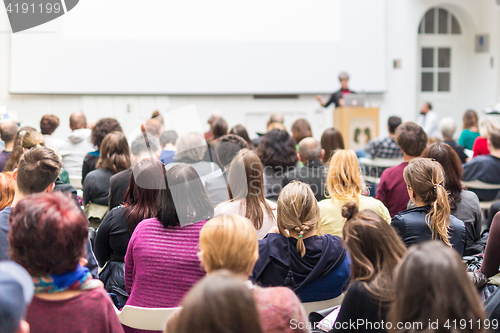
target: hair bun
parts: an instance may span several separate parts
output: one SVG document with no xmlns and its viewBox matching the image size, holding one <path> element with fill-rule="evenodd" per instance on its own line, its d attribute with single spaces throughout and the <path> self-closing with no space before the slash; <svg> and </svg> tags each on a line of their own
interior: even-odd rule
<svg viewBox="0 0 500 333">
<path fill-rule="evenodd" d="M 357 203 L 353 201 L 345 204 L 343 206 L 341 210 L 341 212 L 342 216 L 348 220 L 350 220 L 353 216 L 359 212 L 359 208 Z"/>
</svg>

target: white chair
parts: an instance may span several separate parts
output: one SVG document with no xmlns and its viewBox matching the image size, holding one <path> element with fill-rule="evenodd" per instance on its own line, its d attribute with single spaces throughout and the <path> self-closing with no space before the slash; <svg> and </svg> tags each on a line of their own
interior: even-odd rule
<svg viewBox="0 0 500 333">
<path fill-rule="evenodd" d="M 369 170 L 374 167 L 379 168 L 387 168 L 391 167 L 396 166 L 404 162 L 404 159 L 391 159 L 377 158 L 373 159 L 367 158 L 359 158 L 358 160 L 360 164 Z M 363 175 L 364 179 L 368 182 L 376 184 L 380 184 L 380 175 L 378 177 L 367 175 Z"/>
<path fill-rule="evenodd" d="M 479 180 L 476 180 L 472 181 L 466 181 L 462 182 L 468 189 L 489 190 L 500 190 L 500 184 L 490 184 L 483 182 Z M 492 204 L 500 200 L 494 200 L 492 201 L 480 201 L 480 206 L 482 210 L 489 210 Z"/>
<path fill-rule="evenodd" d="M 310 302 L 302 303 L 307 315 L 308 315 L 312 312 L 318 311 L 330 308 L 341 304 L 343 300 L 345 294 L 341 294 L 341 295 L 333 299 L 325 300 L 324 301 Z"/>
<path fill-rule="evenodd" d="M 82 178 L 80 177 L 71 177 L 69 178 L 70 182 L 70 186 L 71 185 L 76 189 L 78 190 L 83 188 L 82 183 Z"/>
<path fill-rule="evenodd" d="M 128 305 L 125 305 L 121 311 L 115 308 L 115 311 L 122 325 L 136 329 L 155 331 L 164 331 L 168 320 L 172 314 L 181 309 L 180 307 L 172 308 L 146 308 Z"/>
</svg>

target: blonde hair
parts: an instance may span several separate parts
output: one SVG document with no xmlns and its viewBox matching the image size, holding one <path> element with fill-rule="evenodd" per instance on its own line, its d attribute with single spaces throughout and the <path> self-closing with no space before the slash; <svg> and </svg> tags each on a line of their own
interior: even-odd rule
<svg viewBox="0 0 500 333">
<path fill-rule="evenodd" d="M 357 200 L 360 194 L 361 194 L 362 182 L 360 167 L 355 152 L 351 150 L 337 150 L 333 155 L 330 161 L 327 179 L 327 184 L 328 194 L 332 199 Z"/>
<path fill-rule="evenodd" d="M 250 274 L 258 258 L 258 241 L 255 229 L 251 221 L 244 217 L 236 215 L 221 215 L 210 220 L 202 227 L 199 241 L 200 251 L 198 255 L 207 273 L 220 269 L 227 269 L 235 273 L 239 273 Z"/>
<path fill-rule="evenodd" d="M 488 138 L 491 132 L 496 129 L 500 129 L 500 127 L 496 121 L 496 120 L 490 117 L 482 117 L 479 122 L 478 126 L 479 132 L 481 137 L 486 138 Z"/>
<path fill-rule="evenodd" d="M 277 224 L 281 234 L 287 237 L 292 232 L 296 232 L 298 237 L 297 246 L 297 252 L 303 257 L 306 251 L 303 239 L 303 235 L 316 227 L 319 217 L 319 208 L 315 196 L 308 184 L 297 181 L 293 181 L 283 188 L 279 196 L 277 204 Z"/>
<path fill-rule="evenodd" d="M 274 123 L 269 124 L 267 128 L 267 131 L 270 132 L 272 130 L 276 129 L 286 131 L 286 128 L 283 123 L 276 122 L 272 122 Z"/>
<path fill-rule="evenodd" d="M 21 146 L 26 149 L 30 149 L 37 146 L 45 146 L 45 143 L 44 138 L 42 134 L 36 131 L 26 131 L 26 133 L 23 138 Z"/>
</svg>

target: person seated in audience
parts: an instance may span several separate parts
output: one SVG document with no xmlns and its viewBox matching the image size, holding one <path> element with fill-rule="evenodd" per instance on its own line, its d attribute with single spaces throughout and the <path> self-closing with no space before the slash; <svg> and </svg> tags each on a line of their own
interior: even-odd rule
<svg viewBox="0 0 500 333">
<path fill-rule="evenodd" d="M 237 135 L 233 134 L 228 134 L 219 138 L 219 142 L 216 148 L 216 152 L 218 160 L 220 165 L 222 165 L 224 179 L 227 183 L 228 174 L 231 163 L 236 155 L 243 149 L 248 149 L 248 143 L 244 139 Z"/>
<path fill-rule="evenodd" d="M 102 282 L 93 279 L 91 274 L 85 266 L 85 244 L 88 238 L 88 222 L 82 211 L 70 197 L 60 193 L 44 193 L 27 197 L 18 202 L 10 216 L 11 229 L 8 236 L 11 249 L 11 258 L 26 269 L 32 277 L 35 287 L 35 295 L 28 309 L 26 318 L 33 332 L 90 332 L 94 333 L 123 332 L 122 326 L 115 312 L 110 298 L 102 286 Z"/>
<path fill-rule="evenodd" d="M 500 184 L 500 129 L 494 129 L 489 133 L 489 137 L 487 143 L 490 154 L 475 157 L 467 163 L 463 165 L 464 170 L 463 177 L 463 181 L 472 181 L 477 180 L 491 184 Z M 499 192 L 498 190 L 490 190 L 470 189 L 476 193 L 480 201 L 490 201 L 495 200 Z M 479 137 L 476 141 L 480 139 Z"/>
<path fill-rule="evenodd" d="M 273 113 L 275 114 L 271 114 L 270 118 L 267 120 L 266 125 L 266 133 L 267 133 L 271 131 L 273 129 L 279 129 L 286 130 L 286 128 L 284 128 L 284 118 L 282 114 L 278 113 Z M 257 133 L 258 137 L 258 138 L 254 139 L 253 142 L 254 147 L 257 148 L 259 144 L 261 139 L 265 134 L 265 133 Z"/>
<path fill-rule="evenodd" d="M 199 255 L 202 265 L 209 276 L 216 274 L 222 270 L 227 270 L 245 282 L 251 274 L 258 257 L 259 244 L 251 221 L 243 217 L 235 215 L 227 215 L 210 219 L 200 231 L 200 250 Z M 267 333 L 310 332 L 306 330 L 293 330 L 290 324 L 292 320 L 303 323 L 307 323 L 307 317 L 300 301 L 291 289 L 283 287 L 262 288 L 251 284 L 251 290 L 255 301 L 263 332 Z M 178 311 L 167 323 L 167 333 L 174 332 L 179 313 Z"/>
<path fill-rule="evenodd" d="M 426 148 L 421 157 L 432 159 L 440 163 L 443 169 L 445 180 L 444 187 L 447 192 L 450 206 L 450 214 L 454 216 L 465 223 L 466 229 L 466 245 L 464 255 L 473 255 L 479 253 L 484 249 L 485 241 L 481 239 L 481 228 L 482 214 L 478 197 L 475 193 L 463 189 L 461 182 L 463 171 L 462 165 L 458 156 L 451 146 L 445 143 L 436 143 Z M 408 208 L 414 208 L 414 205 Z"/>
<path fill-rule="evenodd" d="M 292 170 L 286 173 L 282 181 L 283 187 L 292 181 L 297 180 L 309 184 L 318 201 L 325 199 L 325 190 L 327 169 L 324 165 L 321 160 L 324 156 L 325 152 L 322 148 L 320 142 L 310 136 L 306 138 L 302 139 L 298 145 L 298 159 L 302 162 L 304 166 Z"/>
<path fill-rule="evenodd" d="M 265 198 L 264 193 L 264 185 L 262 164 L 256 153 L 247 149 L 242 149 L 236 156 L 231 164 L 228 176 L 228 195 L 231 200 L 222 203 L 215 208 L 215 216 L 224 215 L 239 215 L 247 217 L 253 224 L 257 232 L 258 239 L 262 239 L 272 228 L 276 226 L 276 203 Z"/>
<path fill-rule="evenodd" d="M 291 130 L 293 139 L 294 139 L 296 144 L 298 145 L 302 139 L 309 137 L 312 137 L 312 133 L 311 128 L 309 122 L 305 119 L 302 118 L 297 120 L 292 124 Z"/>
<path fill-rule="evenodd" d="M 484 252 L 484 258 L 481 265 L 480 270 L 474 273 L 480 273 L 484 277 L 479 277 L 479 281 L 483 282 L 476 286 L 480 287 L 487 282 L 489 278 L 499 273 L 500 261 L 500 213 L 496 213 L 493 219 L 490 227 L 489 234 Z"/>
<path fill-rule="evenodd" d="M 154 119 L 159 121 L 161 125 L 161 132 L 163 132 L 164 126 L 164 118 L 158 110 L 155 110 L 152 114 L 151 119 Z"/>
<path fill-rule="evenodd" d="M 207 122 L 210 126 L 210 130 L 208 132 L 204 133 L 204 139 L 208 142 L 212 141 L 213 139 L 212 125 L 214 121 L 222 117 L 220 113 L 216 112 L 212 114 L 207 121 Z"/>
<path fill-rule="evenodd" d="M 250 138 L 246 129 L 243 125 L 239 124 L 231 128 L 231 129 L 228 134 L 232 134 L 240 136 L 243 139 L 247 142 L 248 148 L 252 150 L 254 147 L 253 141 Z"/>
<path fill-rule="evenodd" d="M 191 165 L 197 172 L 204 186 L 213 205 L 215 206 L 224 201 L 228 200 L 227 187 L 221 168 L 215 163 L 204 161 L 203 157 L 207 149 L 207 144 L 202 135 L 198 133 L 192 132 L 180 137 L 177 144 L 177 151 L 175 157 L 176 161 L 165 166 L 168 169 L 181 163 Z"/>
<path fill-rule="evenodd" d="M 78 178 L 82 176 L 82 166 L 86 155 L 90 152 L 94 150 L 94 146 L 91 142 L 90 138 L 93 131 L 87 127 L 87 121 L 85 115 L 81 112 L 75 112 L 70 117 L 70 128 L 72 132 L 64 141 L 61 145 L 59 151 L 62 157 L 63 165 L 64 169 L 69 173 L 70 177 Z"/>
<path fill-rule="evenodd" d="M 476 138 L 480 136 L 479 132 L 478 121 L 478 116 L 475 110 L 469 110 L 464 113 L 463 119 L 463 130 L 457 143 L 467 149 L 472 151 L 474 142 Z"/>
<path fill-rule="evenodd" d="M 263 136 L 262 136 L 256 152 L 262 163 L 264 168 L 264 175 L 265 197 L 270 200 L 277 201 L 279 195 L 282 188 L 283 177 L 287 172 L 296 167 L 298 161 L 297 154 L 295 147 L 295 143 L 293 139 L 285 130 L 273 129 Z"/>
<path fill-rule="evenodd" d="M 401 149 L 395 140 L 396 134 L 396 130 L 402 122 L 400 117 L 395 116 L 391 116 L 388 120 L 388 128 L 389 136 L 384 138 L 377 138 L 372 140 L 368 142 L 365 148 L 365 152 L 370 155 L 372 159 L 378 158 L 387 159 L 398 159 L 403 158 L 403 153 Z"/>
<path fill-rule="evenodd" d="M 382 173 L 376 193 L 376 198 L 380 200 L 389 210 L 391 217 L 393 217 L 398 213 L 406 209 L 409 199 L 407 189 L 403 177 L 403 171 L 410 161 L 420 156 L 425 149 L 427 144 L 427 136 L 421 126 L 411 122 L 407 122 L 399 126 L 396 131 L 396 141 L 403 152 L 404 162 L 396 166 L 387 169 Z"/>
<path fill-rule="evenodd" d="M 158 210 L 157 217 L 144 220 L 137 225 L 130 239 L 125 258 L 125 284 L 129 297 L 126 304 L 134 306 L 154 308 L 177 307 L 188 290 L 205 275 L 197 255 L 200 230 L 209 218 L 213 217 L 213 207 L 196 171 L 191 165 L 179 164 L 171 167 L 164 178 L 166 183 L 162 183 L 158 199 Z M 126 327 L 126 332 L 135 332 L 130 328 Z"/>
<path fill-rule="evenodd" d="M 52 135 L 59 125 L 59 118 L 54 115 L 44 115 L 40 122 L 40 129 L 44 139 L 46 146 L 59 152 L 60 148 L 64 142 L 63 140 L 52 136 Z"/>
<path fill-rule="evenodd" d="M 320 215 L 318 229 L 318 234 L 324 235 L 329 234 L 342 237 L 342 231 L 345 221 L 341 214 L 341 208 L 346 202 L 353 201 L 357 201 L 361 210 L 370 209 L 377 213 L 383 219 L 390 224 L 390 216 L 389 212 L 382 202 L 374 198 L 361 195 L 363 186 L 359 164 L 355 152 L 351 150 L 337 150 L 331 159 L 327 177 L 327 186 L 328 194 L 327 198 L 319 202 Z"/>
<path fill-rule="evenodd" d="M 52 149 L 44 147 L 36 147 L 29 150 L 22 155 L 17 168 L 13 173 L 12 177 L 15 181 L 15 193 L 11 205 L 6 207 L 0 211 L 0 261 L 9 259 L 9 244 L 7 240 L 7 234 L 9 231 L 9 217 L 13 209 L 19 201 L 26 197 L 36 193 L 51 192 L 55 190 L 55 182 L 57 179 L 62 165 L 60 157 Z M 93 276 L 97 276 L 97 263 L 91 245 L 90 240 L 87 240 L 86 246 L 88 266 Z"/>
<path fill-rule="evenodd" d="M 208 162 L 212 162 L 216 164 L 221 168 L 223 168 L 223 165 L 221 165 L 217 157 L 216 151 L 216 147 L 217 147 L 219 143 L 219 139 L 223 136 L 227 134 L 228 130 L 228 126 L 226 121 L 222 118 L 219 118 L 213 121 L 211 128 L 212 134 L 212 140 L 207 142 L 207 149 L 204 155 L 203 160 Z"/>
<path fill-rule="evenodd" d="M 4 171 L 4 168 L 14 148 L 15 142 L 16 137 L 18 129 L 18 125 L 13 122 L 5 122 L 0 125 L 0 139 L 4 142 L 5 146 L 4 150 L 0 154 L 0 172 Z"/>
<path fill-rule="evenodd" d="M 177 320 L 173 328 L 166 332 L 181 333 L 191 333 L 195 332 L 212 333 L 230 332 L 247 333 L 260 333 L 269 332 L 262 329 L 259 319 L 259 315 L 252 291 L 245 282 L 235 275 L 223 270 L 214 273 L 204 278 L 192 288 L 183 300 L 182 305 L 182 309 Z"/>
<path fill-rule="evenodd" d="M 445 178 L 442 166 L 438 162 L 425 158 L 419 158 L 411 161 L 404 170 L 404 178 L 410 198 L 416 206 L 416 208 L 405 210 L 394 216 L 391 224 L 402 238 L 404 243 L 408 246 L 430 240 L 439 240 L 448 246 L 453 247 L 462 257 L 465 249 L 466 229 L 464 222 L 450 214 L 450 205 L 446 187 Z"/>
<path fill-rule="evenodd" d="M 312 302 L 332 299 L 340 296 L 350 277 L 350 260 L 343 241 L 339 236 L 326 235 L 320 236 L 316 235 L 319 218 L 319 207 L 312 191 L 308 185 L 297 181 L 293 182 L 284 187 L 279 197 L 277 211 L 277 221 L 279 232 L 269 234 L 263 239 L 259 241 L 259 258 L 255 266 L 252 279 L 259 285 L 264 287 L 283 286 L 291 288 L 303 302 Z"/>
<path fill-rule="evenodd" d="M 443 142 L 451 147 L 455 151 L 459 158 L 462 164 L 467 161 L 468 157 L 464 152 L 465 148 L 457 143 L 453 138 L 453 136 L 456 130 L 456 124 L 452 117 L 445 117 L 440 122 L 440 128 L 443 138 Z"/>
<path fill-rule="evenodd" d="M 1 192 L 0 201 L 0 211 L 7 207 L 10 207 L 13 201 L 15 193 L 15 181 L 12 176 L 12 172 L 2 172 L 0 175 L 0 194 Z"/>
<path fill-rule="evenodd" d="M 0 264 L 0 332 L 5 333 L 30 333 L 30 328 L 25 319 L 26 315 L 26 310 L 33 297 L 34 291 L 33 281 L 27 271 L 15 262 L 7 261 L 2 261 Z"/>
<path fill-rule="evenodd" d="M 158 158 L 160 155 L 160 144 L 156 138 L 149 134 L 147 134 L 147 143 L 143 134 L 140 134 L 132 143 L 130 148 L 131 156 L 131 164 L 136 165 L 146 158 Z M 109 211 L 116 207 L 123 204 L 130 182 L 130 178 L 132 173 L 132 168 L 128 168 L 111 176 L 109 183 L 109 194 L 108 200 Z"/>
<path fill-rule="evenodd" d="M 485 117 L 480 119 L 479 124 L 479 131 L 480 135 L 475 139 L 473 147 L 473 157 L 484 155 L 489 155 L 490 153 L 488 142 L 488 140 L 492 131 L 500 129 L 500 125 L 496 121 L 496 120 L 490 117 Z"/>
<path fill-rule="evenodd" d="M 406 251 L 405 247 L 397 233 L 379 216 L 371 210 L 364 210 L 359 212 L 357 202 L 348 202 L 342 208 L 342 215 L 347 219 L 343 229 L 343 234 L 351 259 L 351 282 L 343 300 L 341 308 L 336 322 L 345 327 L 349 321 L 356 321 L 361 318 L 366 322 L 385 322 L 390 303 L 396 291 L 393 279 L 393 273 L 398 263 Z M 358 332 L 369 332 L 373 330 L 365 327 L 358 327 Z M 345 329 L 333 329 L 330 333 L 347 331 Z"/>
<path fill-rule="evenodd" d="M 170 163 L 175 162 L 176 144 L 177 143 L 178 135 L 174 130 L 169 130 L 161 133 L 159 140 L 162 149 L 161 154 L 159 158 L 162 163 L 166 165 Z"/>
<path fill-rule="evenodd" d="M 432 110 L 432 104 L 429 102 L 425 102 L 422 106 L 420 114 L 417 119 L 417 123 L 424 131 L 428 137 L 434 137 L 439 138 L 441 134 L 439 128 L 439 117 L 436 112 Z"/>
<path fill-rule="evenodd" d="M 325 153 L 322 159 L 323 164 L 328 167 L 331 158 L 336 151 L 340 149 L 345 149 L 344 142 L 341 132 L 335 128 L 329 128 L 324 131 L 321 138 L 320 142 L 323 149 L 324 149 Z"/>
<path fill-rule="evenodd" d="M 155 118 L 151 118 L 144 124 L 145 132 L 151 135 L 157 139 L 158 141 L 162 132 L 163 128 L 162 124 L 160 120 Z"/>
<path fill-rule="evenodd" d="M 129 147 L 124 134 L 120 131 L 108 133 L 101 144 L 100 151 L 100 155 L 96 166 L 97 168 L 89 173 L 85 179 L 83 185 L 83 206 L 92 203 L 103 206 L 107 206 L 110 189 L 110 178 L 114 175 L 121 171 L 128 169 L 131 165 Z"/>
<path fill-rule="evenodd" d="M 34 128 L 27 126 L 20 128 L 18 132 L 14 141 L 14 146 L 10 155 L 4 167 L 3 171 L 14 171 L 17 167 L 21 157 L 23 155 L 24 151 L 22 144 L 25 135 L 29 132 L 37 132 Z"/>
<path fill-rule="evenodd" d="M 93 128 L 91 134 L 90 138 L 93 146 L 98 150 L 92 151 L 85 155 L 81 172 L 82 180 L 82 184 L 84 184 L 85 179 L 88 173 L 96 169 L 97 163 L 100 157 L 100 150 L 103 141 L 106 136 L 110 133 L 116 131 L 122 132 L 122 128 L 116 119 L 110 118 L 103 118 L 98 121 Z"/>
<path fill-rule="evenodd" d="M 432 144 L 441 142 L 441 139 L 440 139 L 436 137 L 428 137 L 427 143 L 427 147 L 432 145 Z"/>
<path fill-rule="evenodd" d="M 23 153 L 32 148 L 38 146 L 42 146 L 46 147 L 46 146 L 43 135 L 39 132 L 35 131 L 28 131 L 23 137 L 22 144 L 21 142 L 21 146 L 23 149 Z"/>
<path fill-rule="evenodd" d="M 466 267 L 457 253 L 440 242 L 433 241 L 420 244 L 409 249 L 396 269 L 395 280 L 395 296 L 390 308 L 387 321 L 394 327 L 405 322 L 407 327 L 420 327 L 417 329 L 397 330 L 403 332 L 439 332 L 452 332 L 465 331 L 473 333 L 486 332 L 484 307 L 477 291 L 467 276 Z M 463 330 L 452 328 L 448 329 L 444 324 L 448 323 L 466 322 L 469 326 Z"/>
</svg>

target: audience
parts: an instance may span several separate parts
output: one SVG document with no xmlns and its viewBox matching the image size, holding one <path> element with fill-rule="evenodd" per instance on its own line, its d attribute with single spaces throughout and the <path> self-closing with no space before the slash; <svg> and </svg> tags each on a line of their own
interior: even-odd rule
<svg viewBox="0 0 500 333">
<path fill-rule="evenodd" d="M 275 129 L 268 132 L 266 135 L 262 136 L 258 146 L 256 152 L 262 163 L 264 168 L 264 175 L 265 197 L 273 201 L 277 201 L 279 195 L 282 188 L 283 177 L 286 173 L 297 165 L 298 159 L 293 138 L 284 130 Z"/>
<path fill-rule="evenodd" d="M 287 172 L 284 176 L 282 184 L 285 186 L 289 183 L 294 180 L 300 181 L 309 184 L 318 202 L 325 199 L 325 184 L 327 169 L 321 161 L 324 156 L 325 152 L 322 148 L 320 142 L 310 136 L 301 140 L 298 145 L 298 158 L 302 163 L 304 167 L 299 167 Z"/>
<path fill-rule="evenodd" d="M 388 120 L 388 128 L 389 136 L 384 138 L 377 138 L 369 141 L 365 148 L 365 152 L 370 155 L 372 159 L 378 158 L 389 159 L 396 159 L 403 158 L 403 153 L 398 145 L 395 140 L 396 136 L 396 130 L 402 122 L 400 117 L 395 116 L 391 116 Z"/>
<path fill-rule="evenodd" d="M 398 330 L 398 332 L 455 332 L 464 331 L 473 333 L 486 332 L 484 326 L 491 327 L 485 321 L 484 308 L 478 293 L 467 276 L 465 267 L 459 255 L 439 242 L 429 242 L 410 248 L 396 269 L 395 284 L 397 292 L 389 312 L 388 318 L 393 328 L 399 323 L 407 323 L 405 329 Z M 468 323 L 466 328 L 460 329 L 458 323 Z M 444 325 L 450 323 L 449 329 Z M 458 324 L 455 328 L 453 322 Z"/>
<path fill-rule="evenodd" d="M 175 131 L 169 130 L 161 133 L 159 140 L 162 149 L 161 154 L 159 158 L 162 163 L 166 165 L 170 163 L 175 162 L 176 144 L 177 143 L 178 135 Z"/>
<path fill-rule="evenodd" d="M 476 138 L 480 136 L 479 132 L 478 121 L 478 117 L 477 113 L 473 110 L 469 110 L 464 113 L 463 119 L 463 130 L 457 143 L 467 149 L 472 151 L 474 142 Z"/>
<path fill-rule="evenodd" d="M 161 125 L 161 130 L 163 133 L 164 123 L 164 119 L 160 112 L 157 110 L 155 110 L 152 114 L 151 119 L 154 119 L 159 121 Z"/>
<path fill-rule="evenodd" d="M 0 154 L 0 172 L 2 172 L 14 148 L 14 144 L 16 137 L 18 129 L 18 125 L 13 122 L 5 122 L 0 125 L 0 136 L 1 140 L 5 143 L 5 148 Z"/>
<path fill-rule="evenodd" d="M 227 182 L 227 178 L 230 166 L 233 159 L 242 149 L 249 149 L 248 143 L 244 139 L 237 135 L 233 134 L 228 134 L 219 138 L 219 142 L 216 148 L 216 152 L 218 160 L 220 165 L 222 165 L 224 178 L 225 178 Z"/>
<path fill-rule="evenodd" d="M 211 128 L 212 134 L 212 140 L 206 142 L 207 148 L 204 155 L 203 160 L 208 162 L 212 162 L 218 165 L 222 170 L 223 166 L 220 163 L 217 157 L 216 149 L 219 143 L 219 139 L 223 136 L 227 134 L 228 130 L 228 126 L 226 121 L 222 118 L 219 118 L 213 121 Z"/>
<path fill-rule="evenodd" d="M 12 172 L 2 172 L 0 175 L 0 194 L 1 192 L 0 201 L 0 211 L 7 207 L 10 207 L 13 201 L 15 193 L 15 181 L 12 176 Z"/>
<path fill-rule="evenodd" d="M 122 132 L 122 129 L 118 121 L 112 118 L 103 118 L 98 121 L 93 128 L 91 134 L 90 139 L 93 145 L 98 150 L 92 151 L 85 155 L 81 172 L 82 180 L 82 184 L 84 184 L 85 179 L 88 173 L 96 169 L 96 165 L 100 157 L 100 151 L 101 145 L 106 135 L 110 133 L 115 131 Z"/>
<path fill-rule="evenodd" d="M 484 259 L 481 265 L 479 272 L 486 276 L 486 280 L 491 277 L 499 273 L 500 261 L 500 213 L 496 213 L 491 224 L 488 238 L 484 252 Z"/>
<path fill-rule="evenodd" d="M 131 156 L 131 164 L 136 165 L 146 158 L 153 158 L 158 159 L 161 150 L 158 140 L 151 135 L 147 133 L 147 142 L 143 134 L 140 134 L 132 143 L 130 148 Z M 109 195 L 108 199 L 109 205 L 109 211 L 116 207 L 123 204 L 130 182 L 132 171 L 131 167 L 112 175 L 109 181 Z"/>
<path fill-rule="evenodd" d="M 59 152 L 61 147 L 64 142 L 63 140 L 52 136 L 52 135 L 59 125 L 59 118 L 54 115 L 44 115 L 40 121 L 40 125 L 41 133 L 45 142 L 46 146 Z"/>
<path fill-rule="evenodd" d="M 257 232 L 258 239 L 262 239 L 268 233 L 270 229 L 276 226 L 276 204 L 266 199 L 264 195 L 264 185 L 262 164 L 255 152 L 243 148 L 236 156 L 231 164 L 228 176 L 228 194 L 230 201 L 219 204 L 215 209 L 215 216 L 224 215 L 239 215 L 247 217 L 253 224 Z"/>
<path fill-rule="evenodd" d="M 444 118 L 440 121 L 440 128 L 443 138 L 443 142 L 451 147 L 455 151 L 459 158 L 462 164 L 467 161 L 468 157 L 464 152 L 465 148 L 457 143 L 453 138 L 453 136 L 456 130 L 456 124 L 452 117 L 448 117 Z"/>
<path fill-rule="evenodd" d="M 424 131 L 428 137 L 433 137 L 440 138 L 441 134 L 439 128 L 439 117 L 436 112 L 432 110 L 432 104 L 429 102 L 425 102 L 422 106 L 420 114 L 417 119 L 417 123 Z"/>
<path fill-rule="evenodd" d="M 361 210 L 370 209 L 374 211 L 388 223 L 390 223 L 390 214 L 386 207 L 378 200 L 361 194 L 362 184 L 360 168 L 355 152 L 351 150 L 338 150 L 331 158 L 327 179 L 327 189 L 329 194 L 326 199 L 319 202 L 320 214 L 318 233 L 322 235 L 329 234 L 342 237 L 342 231 L 345 221 L 341 214 L 341 209 L 344 204 L 350 201 L 357 201 Z"/>
<path fill-rule="evenodd" d="M 351 259 L 351 283 L 344 298 L 336 323 L 345 327 L 348 323 L 362 319 L 366 322 L 375 323 L 385 321 L 390 304 L 396 291 L 393 279 L 393 273 L 397 264 L 407 250 L 398 235 L 382 218 L 370 210 L 358 211 L 358 205 L 353 201 L 342 206 L 342 215 L 347 219 L 343 229 L 343 234 Z M 372 330 L 367 327 L 358 327 L 357 332 L 371 332 Z M 335 329 L 330 332 L 338 332 L 347 330 Z"/>
<path fill-rule="evenodd" d="M 491 132 L 500 129 L 500 127 L 494 119 L 490 117 L 485 117 L 479 120 L 479 131 L 480 135 L 475 139 L 473 147 L 473 157 L 484 155 L 489 155 L 490 153 L 488 142 Z"/>
<path fill-rule="evenodd" d="M 230 134 L 238 135 L 239 136 L 247 142 L 248 148 L 249 149 L 253 149 L 254 147 L 253 141 L 250 138 L 246 129 L 243 125 L 237 125 L 232 128 L 231 129 L 229 133 Z"/>
<path fill-rule="evenodd" d="M 273 115 L 272 113 L 266 124 L 266 133 L 270 132 L 273 129 L 277 129 L 286 130 L 283 123 L 284 123 L 284 119 L 283 115 L 278 113 L 274 113 Z M 259 144 L 261 139 L 265 134 L 263 133 L 256 133 L 259 137 L 253 140 L 254 147 L 258 147 Z"/>
<path fill-rule="evenodd" d="M 85 115 L 81 112 L 75 112 L 70 117 L 70 128 L 72 132 L 63 142 L 60 147 L 59 152 L 62 157 L 63 165 L 64 169 L 69 173 L 70 177 L 78 178 L 82 176 L 82 166 L 86 155 L 94 149 L 93 145 L 90 140 L 92 132 L 87 126 L 87 121 Z"/>
<path fill-rule="evenodd" d="M 14 145 L 11 153 L 4 167 L 3 171 L 13 171 L 17 168 L 19 161 L 21 157 L 24 152 L 23 145 L 23 140 L 25 135 L 30 132 L 37 132 L 33 127 L 26 126 L 19 129 L 16 136 L 14 141 Z"/>
<path fill-rule="evenodd" d="M 296 144 L 299 144 L 301 140 L 308 137 L 312 137 L 312 133 L 311 128 L 309 122 L 305 119 L 302 118 L 297 120 L 292 124 L 291 130 L 293 139 L 294 139 Z"/>
<path fill-rule="evenodd" d="M 43 135 L 39 132 L 35 131 L 28 131 L 23 137 L 22 141 L 21 146 L 23 149 L 23 153 L 30 149 L 34 147 L 41 146 L 46 146 L 45 143 Z"/>
<path fill-rule="evenodd" d="M 259 241 L 259 257 L 253 272 L 253 280 L 262 287 L 283 286 L 291 288 L 303 302 L 311 302 L 332 299 L 340 296 L 350 277 L 350 260 L 341 237 L 329 235 L 316 236 L 319 217 L 319 208 L 311 188 L 302 182 L 294 181 L 283 188 L 278 200 L 277 215 L 278 232 L 269 233 L 263 240 Z"/>
<path fill-rule="evenodd" d="M 425 149 L 427 144 L 427 136 L 423 129 L 415 123 L 407 122 L 399 126 L 396 131 L 396 141 L 403 152 L 404 162 L 396 166 L 387 169 L 382 173 L 379 184 L 377 188 L 376 197 L 386 206 L 390 213 L 392 218 L 398 213 L 406 209 L 409 199 L 407 189 L 403 177 L 403 171 L 410 161 L 420 156 Z"/>
<path fill-rule="evenodd" d="M 163 126 L 160 120 L 156 118 L 151 118 L 144 124 L 145 132 L 149 134 L 156 138 L 158 141 L 163 129 Z"/>
<path fill-rule="evenodd" d="M 35 287 L 35 295 L 28 309 L 26 318 L 33 332 L 124 332 L 115 312 L 111 300 L 99 281 L 94 279 L 85 264 L 85 244 L 88 238 L 88 223 L 81 210 L 70 197 L 60 193 L 43 193 L 21 199 L 12 211 L 10 218 L 11 229 L 8 236 L 11 249 L 11 258 L 25 268 L 32 277 Z"/>
<path fill-rule="evenodd" d="M 447 245 L 454 248 L 462 257 L 465 250 L 466 229 L 463 221 L 450 214 L 450 205 L 446 187 L 444 173 L 441 165 L 437 162 L 430 159 L 423 158 L 419 158 L 411 161 L 404 170 L 404 180 L 407 186 L 408 192 L 411 199 L 416 206 L 416 208 L 405 210 L 397 214 L 392 220 L 391 224 L 399 234 L 407 246 L 427 241 L 432 239 L 440 240 Z"/>
<path fill-rule="evenodd" d="M 321 161 L 328 167 L 330 160 L 332 156 L 337 150 L 341 149 L 345 149 L 344 142 L 341 132 L 335 128 L 329 128 L 324 131 L 321 138 L 320 142 L 323 149 L 324 149 L 325 153 Z"/>
<path fill-rule="evenodd" d="M 489 133 L 489 137 L 487 141 L 487 144 L 490 154 L 475 157 L 467 163 L 463 165 L 464 170 L 463 177 L 463 181 L 472 181 L 477 180 L 491 184 L 500 184 L 500 129 L 494 129 Z M 476 193 L 480 201 L 494 201 L 498 194 L 499 190 L 488 190 L 470 189 Z M 479 136 L 475 141 L 481 139 Z"/>
<path fill-rule="evenodd" d="M 204 139 L 208 142 L 212 141 L 214 139 L 212 130 L 212 126 L 215 120 L 216 120 L 222 117 L 219 113 L 213 113 L 209 118 L 207 121 L 207 122 L 210 126 L 210 130 L 208 132 L 204 133 Z"/>
</svg>

